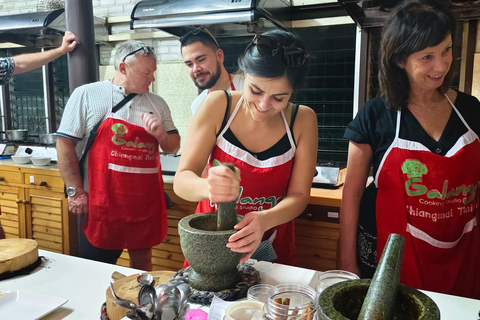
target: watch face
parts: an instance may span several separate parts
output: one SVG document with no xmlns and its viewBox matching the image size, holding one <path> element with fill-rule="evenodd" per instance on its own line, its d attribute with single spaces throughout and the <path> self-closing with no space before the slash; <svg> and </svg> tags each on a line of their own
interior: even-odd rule
<svg viewBox="0 0 480 320">
<path fill-rule="evenodd" d="M 74 196 L 76 193 L 76 191 L 74 187 L 68 187 L 66 191 L 67 191 L 67 195 L 70 196 Z"/>
</svg>

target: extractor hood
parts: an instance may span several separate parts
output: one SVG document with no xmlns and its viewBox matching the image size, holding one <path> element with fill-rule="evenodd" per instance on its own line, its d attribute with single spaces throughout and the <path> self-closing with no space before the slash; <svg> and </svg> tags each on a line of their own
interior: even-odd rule
<svg viewBox="0 0 480 320">
<path fill-rule="evenodd" d="M 61 45 L 63 34 L 66 30 L 65 8 L 51 11 L 43 11 L 20 14 L 0 16 L 0 43 L 10 42 L 28 47 L 56 47 Z M 104 19 L 94 18 L 94 24 L 96 41 L 100 43 L 106 41 L 108 34 Z"/>
<path fill-rule="evenodd" d="M 291 14 L 292 10 L 291 1 L 287 0 L 214 0 L 203 1 L 193 0 L 144 0 L 137 3 L 131 14 L 131 29 L 157 28 L 177 36 L 181 36 L 196 26 L 208 26 L 209 30 L 217 37 L 228 36 L 240 36 L 263 32 L 275 27 L 287 28 L 291 27 Z"/>
<path fill-rule="evenodd" d="M 365 28 L 382 26 L 387 18 L 392 8 L 402 0 L 337 0 L 360 28 Z M 457 20 L 465 20 L 478 19 L 480 16 L 480 0 L 473 1 L 459 0 L 457 1 L 451 1 L 452 10 Z"/>
</svg>

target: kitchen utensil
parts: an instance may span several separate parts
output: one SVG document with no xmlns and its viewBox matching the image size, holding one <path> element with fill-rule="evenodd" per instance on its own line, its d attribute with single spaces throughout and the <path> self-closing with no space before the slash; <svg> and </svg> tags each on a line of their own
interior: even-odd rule
<svg viewBox="0 0 480 320">
<path fill-rule="evenodd" d="M 402 264 L 405 241 L 405 238 L 401 235 L 392 233 L 389 236 L 367 293 L 364 300 L 358 319 L 393 319 L 394 312 Z"/>
<path fill-rule="evenodd" d="M 25 164 L 30 162 L 31 160 L 31 156 L 18 156 L 14 155 L 10 157 L 12 158 L 12 160 L 17 164 Z"/>
<path fill-rule="evenodd" d="M 139 273 L 137 273 L 126 276 L 115 281 L 113 284 L 115 292 L 119 297 L 130 300 L 138 304 L 138 295 L 140 287 L 138 284 L 137 280 Z M 105 292 L 106 296 L 106 306 L 108 318 L 111 320 L 120 320 L 124 318 L 126 310 L 122 307 L 114 303 L 115 298 L 109 288 L 106 288 Z M 153 286 L 157 286 L 162 284 L 166 284 L 176 272 L 172 271 L 158 270 L 149 272 L 153 275 L 154 279 Z"/>
<path fill-rule="evenodd" d="M 31 160 L 34 165 L 39 166 L 44 166 L 48 165 L 51 161 L 51 158 L 49 157 L 31 157 Z"/>
<path fill-rule="evenodd" d="M 180 304 L 180 309 L 183 309 L 186 304 L 188 304 L 189 299 L 191 295 L 191 289 L 188 283 L 182 283 L 176 286 L 180 293 L 180 301 L 179 306 Z"/>
<path fill-rule="evenodd" d="M 157 300 L 160 300 L 164 295 L 168 294 L 168 293 L 172 288 L 173 287 L 166 285 L 168 284 L 163 284 L 155 287 L 156 294 Z"/>
<path fill-rule="evenodd" d="M 136 312 L 137 310 L 137 305 L 133 302 L 129 300 L 119 298 L 121 299 L 117 299 L 113 302 L 125 308 L 132 310 Z"/>
<path fill-rule="evenodd" d="M 28 137 L 28 130 L 24 129 L 17 129 L 15 130 L 7 130 L 5 131 L 7 139 L 10 141 L 26 141 Z"/>
<path fill-rule="evenodd" d="M 230 202 L 218 203 L 217 229 L 217 231 L 229 230 L 233 230 L 235 225 L 237 224 L 236 205 L 236 201 L 232 201 Z M 221 163 L 217 160 L 213 160 L 212 166 L 226 166 L 234 172 L 235 172 L 235 168 L 233 164 L 229 163 Z"/>
<path fill-rule="evenodd" d="M 137 282 L 141 285 L 151 285 L 151 284 L 153 281 L 153 276 L 151 274 L 147 273 L 141 273 L 137 278 Z"/>
<path fill-rule="evenodd" d="M 129 319 L 138 320 L 142 320 L 141 318 L 136 311 L 130 310 L 125 314 Z"/>
<path fill-rule="evenodd" d="M 141 305 L 146 305 L 150 303 L 152 307 L 152 309 L 155 304 L 156 297 L 156 293 L 155 288 L 150 285 L 143 285 L 140 289 L 138 295 L 138 303 Z"/>
<path fill-rule="evenodd" d="M 49 134 L 39 134 L 39 142 L 44 145 L 56 145 L 57 136 L 55 133 L 51 133 Z"/>
<path fill-rule="evenodd" d="M 154 305 L 151 303 L 146 303 L 148 304 L 138 306 L 136 313 L 140 316 L 141 320 L 150 320 L 153 318 L 154 314 Z"/>
<path fill-rule="evenodd" d="M 181 319 L 185 317 L 185 316 L 189 310 L 190 308 L 190 304 L 186 304 L 182 309 L 180 309 L 178 316 L 177 314 L 177 319 Z"/>
<path fill-rule="evenodd" d="M 120 299 L 116 294 L 114 290 L 113 284 L 114 283 L 110 282 L 110 289 L 112 294 L 116 299 Z"/>
</svg>

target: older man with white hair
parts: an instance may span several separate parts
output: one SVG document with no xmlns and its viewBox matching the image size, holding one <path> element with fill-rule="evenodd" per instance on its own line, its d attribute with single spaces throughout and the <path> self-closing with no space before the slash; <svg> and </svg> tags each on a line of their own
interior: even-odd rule
<svg viewBox="0 0 480 320">
<path fill-rule="evenodd" d="M 128 249 L 131 267 L 144 270 L 151 270 L 152 247 L 160 243 L 166 236 L 167 224 L 166 209 L 160 161 L 159 147 L 166 153 L 175 153 L 180 147 L 180 137 L 173 123 L 168 105 L 161 97 L 149 91 L 150 84 L 155 80 L 156 57 L 153 49 L 140 41 L 129 40 L 119 45 L 115 55 L 115 74 L 113 79 L 83 85 L 74 90 L 66 106 L 57 135 L 58 165 L 66 187 L 70 212 L 84 217 L 83 229 L 85 237 L 80 245 L 81 257 L 115 264 L 123 249 Z"/>
</svg>

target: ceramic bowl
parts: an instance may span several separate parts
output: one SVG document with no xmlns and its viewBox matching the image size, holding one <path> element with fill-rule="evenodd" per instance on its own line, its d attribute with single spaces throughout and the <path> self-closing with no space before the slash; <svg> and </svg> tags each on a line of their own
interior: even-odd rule
<svg viewBox="0 0 480 320">
<path fill-rule="evenodd" d="M 11 157 L 13 161 L 17 164 L 25 164 L 30 162 L 31 158 L 31 156 L 24 156 L 12 155 Z"/>
<path fill-rule="evenodd" d="M 32 157 L 31 160 L 32 161 L 34 165 L 39 166 L 45 166 L 49 164 L 51 160 L 51 158 L 49 157 Z"/>
</svg>

